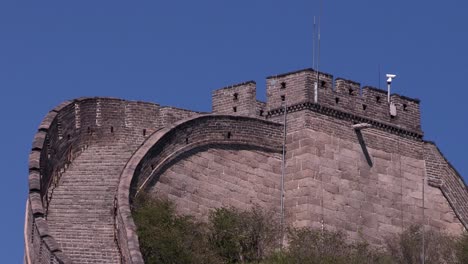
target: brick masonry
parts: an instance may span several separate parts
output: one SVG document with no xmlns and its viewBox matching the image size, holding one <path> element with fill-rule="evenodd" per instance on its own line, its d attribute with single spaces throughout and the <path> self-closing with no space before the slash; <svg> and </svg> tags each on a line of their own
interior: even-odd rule
<svg viewBox="0 0 468 264">
<path fill-rule="evenodd" d="M 233 206 L 237 208 L 247 209 L 253 204 L 257 204 L 265 208 L 278 212 L 280 201 L 280 190 L 278 178 L 281 168 L 281 155 L 257 150 L 244 149 L 240 147 L 219 146 L 201 148 L 186 154 L 176 163 L 161 174 L 157 183 L 151 190 L 153 195 L 175 201 L 179 213 L 193 215 L 206 221 L 210 210 L 216 208 Z"/>
<path fill-rule="evenodd" d="M 81 98 L 62 103 L 46 115 L 34 138 L 29 161 L 29 197 L 26 208 L 25 237 L 25 263 L 142 263 L 135 226 L 131 217 L 131 202 L 140 191 L 147 191 L 156 196 L 167 197 L 176 203 L 178 212 L 206 219 L 209 210 L 221 206 L 246 208 L 256 203 L 279 213 L 284 114 L 286 109 L 285 219 L 288 224 L 299 227 L 305 226 L 345 230 L 352 240 L 363 239 L 378 245 L 387 235 L 397 233 L 410 224 L 423 224 L 431 228 L 459 235 L 468 225 L 468 193 L 462 178 L 443 156 L 434 143 L 424 141 L 420 123 L 419 100 L 395 94 L 390 96 L 397 107 L 397 117 L 390 117 L 386 93 L 373 87 L 361 87 L 359 83 L 309 69 L 267 77 L 267 103 L 256 100 L 255 82 L 247 82 L 213 91 L 213 113 L 201 113 L 149 103 L 109 98 Z M 351 127 L 358 123 L 367 123 L 372 127 L 357 131 Z M 314 102 L 314 82 L 318 82 L 318 103 Z M 425 206 L 423 219 L 423 184 Z"/>
</svg>

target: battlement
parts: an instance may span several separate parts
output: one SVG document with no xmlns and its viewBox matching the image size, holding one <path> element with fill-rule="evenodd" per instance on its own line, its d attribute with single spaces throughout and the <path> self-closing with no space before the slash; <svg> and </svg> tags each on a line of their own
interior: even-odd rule
<svg viewBox="0 0 468 264">
<path fill-rule="evenodd" d="M 336 113 L 352 116 L 353 121 L 358 122 L 366 121 L 387 127 L 391 127 L 395 130 L 403 130 L 422 138 L 419 100 L 396 94 L 391 94 L 390 100 L 396 107 L 396 115 L 390 115 L 390 104 L 387 100 L 387 92 L 370 86 L 361 87 L 360 82 L 339 78 L 334 79 L 333 75 L 311 69 L 304 69 L 298 71 L 267 77 L 267 84 L 266 88 L 267 102 L 263 103 L 255 100 L 256 88 L 255 82 L 251 81 L 213 91 L 213 113 L 234 114 L 268 118 L 281 113 L 285 105 L 289 108 L 293 106 L 306 104 L 308 109 L 317 110 L 329 109 Z M 315 94 L 314 85 L 318 82 L 317 104 L 314 102 Z"/>
</svg>

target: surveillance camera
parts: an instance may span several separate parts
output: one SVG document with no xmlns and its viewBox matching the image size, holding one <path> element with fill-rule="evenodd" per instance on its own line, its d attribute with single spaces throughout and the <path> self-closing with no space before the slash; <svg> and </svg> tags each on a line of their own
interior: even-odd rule
<svg viewBox="0 0 468 264">
<path fill-rule="evenodd" d="M 393 78 L 396 78 L 396 75 L 394 74 L 386 74 L 386 76 L 388 79 L 387 78 L 387 83 L 391 83 Z"/>
</svg>

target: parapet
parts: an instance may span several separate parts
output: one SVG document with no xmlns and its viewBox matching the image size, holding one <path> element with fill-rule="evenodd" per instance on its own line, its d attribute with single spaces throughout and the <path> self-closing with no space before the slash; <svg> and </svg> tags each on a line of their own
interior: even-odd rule
<svg viewBox="0 0 468 264">
<path fill-rule="evenodd" d="M 216 114 L 228 114 L 233 115 L 252 116 L 256 116 L 257 101 L 256 100 L 256 83 L 252 81 L 242 83 L 226 87 L 213 91 L 212 96 L 212 112 Z"/>
<path fill-rule="evenodd" d="M 398 131 L 416 138 L 422 138 L 419 100 L 392 93 L 389 100 L 396 106 L 396 115 L 390 115 L 390 104 L 387 100 L 387 92 L 367 85 L 362 88 L 360 82 L 339 78 L 335 78 L 330 74 L 316 71 L 312 69 L 304 69 L 298 71 L 267 77 L 267 84 L 266 88 L 267 102 L 263 103 L 255 100 L 255 82 L 251 81 L 213 91 L 213 113 L 246 115 L 261 118 L 269 118 L 282 113 L 285 106 L 296 111 L 305 108 L 346 118 L 354 122 L 367 122 L 379 127 L 388 128 L 392 131 Z M 315 102 L 315 83 L 317 83 L 317 102 Z"/>
</svg>

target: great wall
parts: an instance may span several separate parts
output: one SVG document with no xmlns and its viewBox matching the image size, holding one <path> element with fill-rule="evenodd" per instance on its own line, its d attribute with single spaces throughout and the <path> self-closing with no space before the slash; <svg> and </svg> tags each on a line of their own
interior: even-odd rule
<svg viewBox="0 0 468 264">
<path fill-rule="evenodd" d="M 385 235 L 398 233 L 411 224 L 423 224 L 428 227 L 458 235 L 468 227 L 468 192 L 463 179 L 444 157 L 435 144 L 424 140 L 421 128 L 419 100 L 392 93 L 391 100 L 396 106 L 397 115 L 390 115 L 386 92 L 372 87 L 361 87 L 359 83 L 306 69 L 267 78 L 267 102 L 256 100 L 256 84 L 252 81 L 215 90 L 212 95 L 212 113 L 202 113 L 149 103 L 110 98 L 80 98 L 64 102 L 48 113 L 35 134 L 29 159 L 29 195 L 26 206 L 24 237 L 25 241 L 25 263 L 143 263 L 131 210 L 132 199 L 141 191 L 168 198 L 177 205 L 177 210 L 203 219 L 211 209 L 222 206 L 246 208 L 256 203 L 279 213 L 282 194 L 281 179 L 284 172 L 284 215 L 286 223 L 297 227 L 322 227 L 344 230 L 351 239 L 364 239 L 374 244 L 380 244 Z M 318 82 L 318 101 L 314 102 L 314 85 Z M 353 129 L 354 124 L 366 124 L 366 129 Z M 284 171 L 282 155 L 283 143 L 285 147 Z"/>
</svg>

